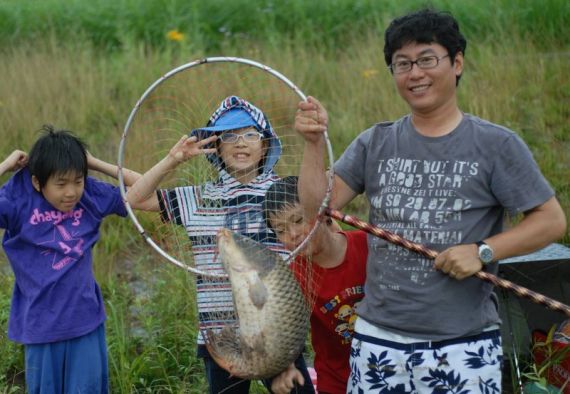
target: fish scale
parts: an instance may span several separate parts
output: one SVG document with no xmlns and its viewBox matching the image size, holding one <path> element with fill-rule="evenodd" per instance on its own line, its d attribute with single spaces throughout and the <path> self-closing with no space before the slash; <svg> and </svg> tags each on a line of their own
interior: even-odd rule
<svg viewBox="0 0 570 394">
<path fill-rule="evenodd" d="M 243 236 L 224 229 L 218 234 L 218 245 L 220 256 L 230 280 L 239 327 L 227 326 L 217 333 L 208 330 L 205 334 L 208 350 L 217 363 L 234 376 L 246 379 L 265 379 L 277 375 L 296 359 L 303 349 L 309 326 L 310 309 L 299 285 L 289 267 L 278 254 L 267 249 L 261 244 Z"/>
</svg>

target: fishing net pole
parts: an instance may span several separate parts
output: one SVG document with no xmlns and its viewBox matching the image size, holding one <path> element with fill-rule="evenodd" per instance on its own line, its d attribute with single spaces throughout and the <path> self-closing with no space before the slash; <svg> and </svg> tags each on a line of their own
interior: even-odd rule
<svg viewBox="0 0 570 394">
<path fill-rule="evenodd" d="M 335 219 L 347 224 L 406 249 L 422 255 L 430 259 L 435 259 L 439 253 L 420 244 L 412 242 L 399 235 L 368 223 L 350 215 L 345 214 L 340 211 L 330 208 L 324 208 L 324 214 Z M 479 271 L 474 274 L 477 278 L 488 282 L 500 288 L 514 292 L 517 296 L 526 298 L 533 302 L 544 306 L 552 310 L 560 312 L 570 317 L 570 307 L 558 301 L 502 278 L 484 271 Z"/>
</svg>

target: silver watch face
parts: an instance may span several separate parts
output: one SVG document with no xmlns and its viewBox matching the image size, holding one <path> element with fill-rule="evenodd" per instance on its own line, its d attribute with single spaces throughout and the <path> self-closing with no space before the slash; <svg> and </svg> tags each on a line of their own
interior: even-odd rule
<svg viewBox="0 0 570 394">
<path fill-rule="evenodd" d="M 493 251 L 488 245 L 484 244 L 479 247 L 479 257 L 481 261 L 485 264 L 486 264 L 490 263 L 493 259 Z"/>
</svg>

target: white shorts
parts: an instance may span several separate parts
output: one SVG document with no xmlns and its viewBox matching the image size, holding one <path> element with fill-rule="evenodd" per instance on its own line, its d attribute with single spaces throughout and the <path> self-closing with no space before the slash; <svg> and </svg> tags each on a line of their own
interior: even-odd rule
<svg viewBox="0 0 570 394">
<path fill-rule="evenodd" d="M 359 326 L 372 326 L 359 316 L 352 341 L 350 361 L 351 373 L 346 392 L 355 394 L 366 393 L 422 393 L 450 393 L 463 394 L 474 393 L 497 394 L 501 393 L 501 370 L 503 355 L 499 329 L 493 329 L 477 335 L 442 341 L 411 341 L 407 338 L 394 334 L 394 338 L 403 338 L 397 341 L 384 339 L 393 335 L 384 330 L 382 337 L 367 335 L 358 331 Z"/>
</svg>

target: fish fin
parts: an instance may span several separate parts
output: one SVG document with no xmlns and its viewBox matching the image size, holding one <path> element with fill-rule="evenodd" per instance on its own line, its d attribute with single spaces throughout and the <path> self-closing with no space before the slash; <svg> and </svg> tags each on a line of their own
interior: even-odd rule
<svg viewBox="0 0 570 394">
<path fill-rule="evenodd" d="M 257 275 L 254 281 L 250 282 L 249 287 L 249 296 L 253 304 L 256 308 L 261 309 L 267 301 L 268 297 L 268 291 L 265 285 Z"/>
<path fill-rule="evenodd" d="M 235 375 L 234 367 L 231 362 L 227 358 L 227 354 L 230 350 L 228 344 L 234 343 L 238 340 L 236 334 L 235 330 L 225 325 L 216 335 L 212 329 L 203 329 L 201 330 L 207 350 L 212 358 L 216 363 L 230 374 L 230 377 Z"/>
</svg>

